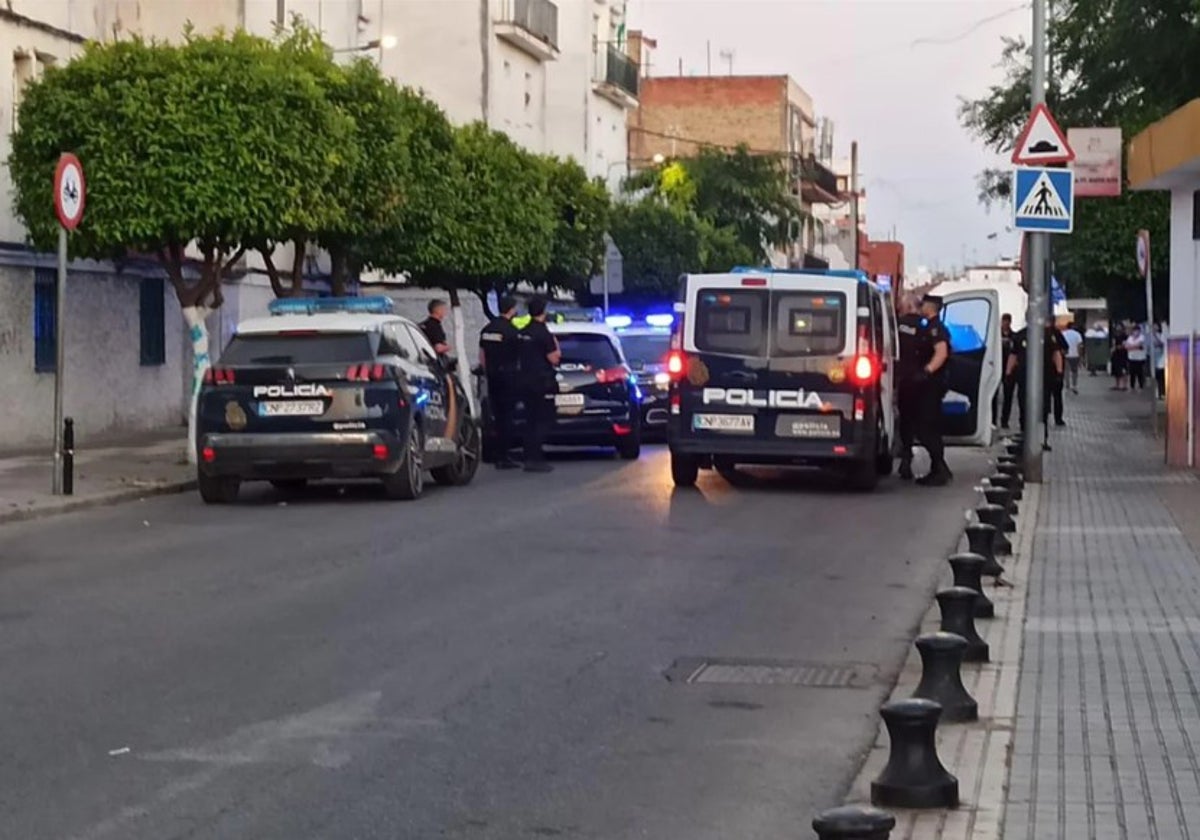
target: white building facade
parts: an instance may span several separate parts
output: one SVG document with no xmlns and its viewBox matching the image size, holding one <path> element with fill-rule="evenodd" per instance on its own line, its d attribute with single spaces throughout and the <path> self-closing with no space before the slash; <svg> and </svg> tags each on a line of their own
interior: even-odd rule
<svg viewBox="0 0 1200 840">
<path fill-rule="evenodd" d="M 135 34 L 176 39 L 189 22 L 199 31 L 240 28 L 267 36 L 299 15 L 320 30 L 338 56 L 369 55 L 399 84 L 423 90 L 458 125 L 481 119 L 531 151 L 573 158 L 614 187 L 625 173 L 627 153 L 626 113 L 637 104 L 638 70 L 624 52 L 625 0 L 161 0 L 10 0 L 0 8 L 0 73 L 7 73 L 12 84 L 0 85 L 0 156 L 8 158 L 23 86 L 53 64 L 69 62 L 85 42 Z M 120 266 L 81 262 L 70 267 L 66 321 L 66 415 L 74 417 L 79 442 L 183 425 L 191 386 L 191 351 L 172 290 L 153 263 Z M 52 441 L 55 324 L 53 255 L 35 254 L 26 244 L 23 229 L 7 201 L 0 203 L 0 384 L 13 408 L 0 414 L 0 452 L 42 446 Z M 263 314 L 272 294 L 251 257 L 247 277 L 227 288 L 225 305 L 210 318 L 211 346 L 218 354 L 239 319 Z M 11 179 L 6 169 L 0 173 L 0 191 L 11 196 Z M 405 292 L 404 308 L 417 314 L 421 303 Z"/>
</svg>

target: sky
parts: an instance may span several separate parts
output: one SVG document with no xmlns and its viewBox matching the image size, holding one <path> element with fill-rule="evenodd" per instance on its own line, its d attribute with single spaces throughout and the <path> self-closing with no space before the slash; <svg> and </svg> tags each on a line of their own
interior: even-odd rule
<svg viewBox="0 0 1200 840">
<path fill-rule="evenodd" d="M 816 116 L 834 121 L 834 158 L 848 157 L 851 140 L 858 140 L 860 181 L 867 191 L 866 211 L 868 232 L 875 239 L 895 237 L 905 244 L 907 274 L 921 266 L 944 269 L 1017 255 L 1018 238 L 1008 230 L 1010 209 L 998 206 L 989 211 L 978 202 L 975 177 L 983 168 L 1008 165 L 1006 159 L 988 152 L 960 126 L 956 115 L 960 96 L 976 98 L 1003 78 L 998 66 L 1003 36 L 1028 36 L 1033 22 L 1029 5 L 1011 0 L 628 0 L 628 28 L 642 30 L 659 45 L 652 55 L 652 75 L 676 74 L 682 58 L 684 74 L 705 75 L 710 48 L 713 74 L 729 72 L 729 62 L 719 54 L 730 51 L 735 75 L 788 74 L 813 97 Z"/>
</svg>

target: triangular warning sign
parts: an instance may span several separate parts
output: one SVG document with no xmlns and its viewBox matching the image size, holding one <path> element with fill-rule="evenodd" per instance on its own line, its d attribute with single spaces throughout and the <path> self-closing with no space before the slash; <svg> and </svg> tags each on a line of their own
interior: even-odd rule
<svg viewBox="0 0 1200 840">
<path fill-rule="evenodd" d="M 1042 172 L 1017 210 L 1015 215 L 1020 218 L 1061 219 L 1068 219 L 1070 214 L 1047 172 Z"/>
<path fill-rule="evenodd" d="M 1017 140 L 1011 159 L 1013 163 L 1024 165 L 1038 165 L 1068 163 L 1074 161 L 1075 155 L 1068 142 L 1066 136 L 1044 104 L 1038 104 L 1033 110 Z"/>
</svg>

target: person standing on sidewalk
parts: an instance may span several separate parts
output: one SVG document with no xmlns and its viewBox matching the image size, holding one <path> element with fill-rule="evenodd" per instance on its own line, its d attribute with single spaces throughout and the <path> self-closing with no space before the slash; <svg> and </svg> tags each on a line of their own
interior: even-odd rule
<svg viewBox="0 0 1200 840">
<path fill-rule="evenodd" d="M 1064 355 L 1060 341 L 1052 324 L 1047 324 L 1044 340 L 1043 401 L 1042 405 L 1043 435 L 1043 451 L 1051 451 L 1048 440 L 1049 416 L 1055 380 L 1061 380 L 1065 366 Z M 1014 353 L 1010 360 L 1006 373 L 1016 377 L 1019 391 L 1021 426 L 1023 433 L 1028 428 L 1028 401 L 1025 394 L 1026 384 L 1026 368 L 1027 350 L 1029 342 L 1028 327 L 1018 332 L 1014 347 Z"/>
<path fill-rule="evenodd" d="M 1002 371 L 1005 371 L 1002 384 L 1002 399 L 1000 415 L 1002 428 L 1008 429 L 1010 420 L 1017 383 L 1014 377 L 1007 374 L 1009 367 L 1009 360 L 1014 352 L 1015 333 L 1012 328 L 1012 314 L 1004 313 L 1001 320 Z"/>
<path fill-rule="evenodd" d="M 1129 370 L 1129 382 L 1131 390 L 1141 390 L 1146 386 L 1146 368 L 1147 358 L 1146 339 L 1140 325 L 1134 325 L 1125 343 L 1125 348 L 1127 353 Z"/>
<path fill-rule="evenodd" d="M 1067 385 L 1073 394 L 1078 394 L 1078 381 L 1084 338 L 1072 320 L 1062 332 L 1062 337 L 1066 343 Z"/>
<path fill-rule="evenodd" d="M 1112 333 L 1111 370 L 1114 380 L 1114 384 L 1112 390 L 1123 391 L 1127 390 L 1129 369 L 1128 364 L 1128 351 L 1126 345 L 1127 335 L 1123 326 L 1116 325 Z"/>
<path fill-rule="evenodd" d="M 1056 426 L 1061 427 L 1065 426 L 1064 413 L 1064 388 L 1066 380 L 1066 356 L 1068 349 L 1068 344 L 1062 332 L 1053 324 L 1048 324 L 1048 332 L 1055 344 L 1064 361 L 1062 366 L 1058 369 L 1057 373 L 1049 382 L 1052 405 Z"/>
<path fill-rule="evenodd" d="M 1164 335 L 1164 326 L 1160 323 L 1155 323 L 1153 337 L 1154 347 L 1155 380 L 1157 392 L 1157 398 L 1161 400 L 1165 399 L 1165 377 L 1166 347 Z"/>
</svg>

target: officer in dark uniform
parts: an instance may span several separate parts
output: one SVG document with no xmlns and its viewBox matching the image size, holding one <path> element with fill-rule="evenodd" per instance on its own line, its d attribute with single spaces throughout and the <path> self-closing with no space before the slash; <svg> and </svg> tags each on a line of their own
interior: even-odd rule
<svg viewBox="0 0 1200 840">
<path fill-rule="evenodd" d="M 999 414 L 1001 427 L 1008 429 L 1017 383 L 1014 376 L 1008 374 L 1010 359 L 1013 355 L 1016 335 L 1012 328 L 1012 314 L 1004 313 L 1001 320 L 1001 334 L 1002 368 L 1004 374 L 1001 391 L 1000 409 Z"/>
<path fill-rule="evenodd" d="M 1065 353 L 1063 349 L 1063 343 L 1052 324 L 1047 324 L 1044 340 L 1043 400 L 1042 404 L 1043 436 L 1043 451 L 1051 451 L 1048 440 L 1049 426 L 1048 422 L 1055 383 L 1061 381 L 1065 365 Z M 1028 326 L 1014 335 L 1014 348 L 1006 369 L 1006 374 L 1015 378 L 1020 406 L 1020 418 L 1022 432 L 1027 426 L 1026 373 L 1026 360 L 1029 343 Z"/>
<path fill-rule="evenodd" d="M 487 378 L 488 401 L 494 423 L 498 456 L 495 467 L 503 470 L 516 468 L 517 464 L 512 459 L 512 417 L 518 389 L 519 359 L 519 332 L 512 322 L 517 310 L 516 300 L 508 295 L 499 299 L 500 315 L 494 319 L 482 330 L 480 338 L 480 360 Z"/>
<path fill-rule="evenodd" d="M 941 403 L 946 391 L 945 366 L 949 356 L 949 336 L 940 320 L 941 298 L 927 294 L 922 300 L 920 312 L 913 312 L 911 302 L 905 307 L 908 311 L 899 319 L 900 373 L 899 398 L 901 451 L 900 478 L 912 479 L 911 459 L 914 436 L 930 453 L 931 471 L 916 482 L 923 486 L 943 486 L 951 480 L 952 474 L 945 460 L 940 424 Z"/>
<path fill-rule="evenodd" d="M 525 470 L 529 472 L 549 472 L 553 469 L 545 460 L 543 444 L 555 417 L 554 395 L 558 392 L 556 368 L 562 357 L 557 340 L 546 324 L 547 301 L 542 296 L 534 296 L 528 302 L 527 308 L 532 320 L 519 333 L 519 350 L 521 389 L 526 418 L 525 437 Z"/>
</svg>

